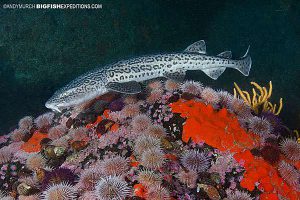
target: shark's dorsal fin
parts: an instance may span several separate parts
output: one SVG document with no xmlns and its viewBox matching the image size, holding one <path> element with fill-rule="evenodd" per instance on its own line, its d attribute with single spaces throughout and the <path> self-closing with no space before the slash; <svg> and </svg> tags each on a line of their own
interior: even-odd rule
<svg viewBox="0 0 300 200">
<path fill-rule="evenodd" d="M 225 71 L 226 67 L 222 67 L 218 68 L 214 68 L 206 69 L 202 70 L 206 75 L 215 80 Z"/>
<path fill-rule="evenodd" d="M 232 58 L 232 52 L 230 51 L 226 51 L 222 52 L 216 56 L 230 59 Z"/>
<path fill-rule="evenodd" d="M 167 72 L 164 73 L 164 77 L 171 79 L 175 81 L 182 82 L 184 80 L 186 73 L 185 71 L 181 70 L 178 71 L 173 73 Z"/>
<path fill-rule="evenodd" d="M 114 91 L 122 93 L 131 94 L 136 94 L 141 92 L 141 86 L 138 82 L 134 81 L 129 81 L 131 82 L 118 83 L 120 82 L 109 82 L 106 86 L 107 89 L 111 91 Z"/>
<path fill-rule="evenodd" d="M 189 53 L 195 53 L 206 54 L 206 45 L 204 40 L 199 40 L 201 41 L 198 41 L 188 46 L 184 51 L 184 52 Z"/>
</svg>

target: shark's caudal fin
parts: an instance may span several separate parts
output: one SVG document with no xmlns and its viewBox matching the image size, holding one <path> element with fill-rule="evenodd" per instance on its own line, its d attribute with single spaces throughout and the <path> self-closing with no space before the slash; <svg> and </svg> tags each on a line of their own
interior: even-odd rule
<svg viewBox="0 0 300 200">
<path fill-rule="evenodd" d="M 249 45 L 247 50 L 244 56 L 239 60 L 238 60 L 235 68 L 243 74 L 243 75 L 248 76 L 251 68 L 252 62 L 250 55 L 247 53 L 249 53 L 250 45 Z"/>
</svg>

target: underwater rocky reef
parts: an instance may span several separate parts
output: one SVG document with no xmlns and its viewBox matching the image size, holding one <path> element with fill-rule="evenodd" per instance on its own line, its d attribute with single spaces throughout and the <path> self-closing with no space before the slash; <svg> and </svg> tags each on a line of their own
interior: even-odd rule
<svg viewBox="0 0 300 200">
<path fill-rule="evenodd" d="M 156 80 L 147 84 L 143 92 L 137 95 L 129 95 L 111 94 L 103 99 L 96 99 L 88 104 L 62 113 L 49 112 L 35 118 L 28 115 L 19 121 L 18 128 L 6 135 L 0 137 L 0 198 L 4 200 L 16 199 L 25 200 L 45 199 L 50 200 L 96 200 L 124 199 L 131 200 L 195 200 L 208 199 L 217 200 L 286 199 L 294 200 L 300 197 L 300 139 L 297 131 L 290 130 L 281 122 L 280 113 L 283 104 L 281 99 L 277 106 L 269 101 L 272 91 L 271 81 L 269 89 L 252 82 L 253 94 L 243 91 L 236 83 L 234 93 L 222 90 L 215 90 L 198 82 L 190 81 L 179 83 L 172 80 Z"/>
</svg>

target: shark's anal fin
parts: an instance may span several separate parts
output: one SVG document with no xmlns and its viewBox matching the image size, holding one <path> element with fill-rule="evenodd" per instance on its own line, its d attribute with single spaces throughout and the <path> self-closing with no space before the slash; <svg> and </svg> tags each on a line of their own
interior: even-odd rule
<svg viewBox="0 0 300 200">
<path fill-rule="evenodd" d="M 121 93 L 132 94 L 136 94 L 141 92 L 141 86 L 138 82 L 134 81 L 129 81 L 131 82 L 118 83 L 120 82 L 109 82 L 106 86 L 106 87 L 108 90 L 117 92 Z"/>
<path fill-rule="evenodd" d="M 217 55 L 219 57 L 231 59 L 232 57 L 232 52 L 230 51 L 223 51 L 225 52 L 221 52 L 221 53 Z"/>
<path fill-rule="evenodd" d="M 202 70 L 206 75 L 215 80 L 225 71 L 226 67 L 221 67 L 217 68 L 213 68 L 207 69 Z"/>
<path fill-rule="evenodd" d="M 167 72 L 164 73 L 164 77 L 171 79 L 175 81 L 182 82 L 184 80 L 186 73 L 185 71 L 181 70 L 173 73 Z"/>
<path fill-rule="evenodd" d="M 184 51 L 184 52 L 189 53 L 195 53 L 206 54 L 206 45 L 204 40 L 199 40 L 201 41 L 198 41 L 188 46 Z"/>
</svg>

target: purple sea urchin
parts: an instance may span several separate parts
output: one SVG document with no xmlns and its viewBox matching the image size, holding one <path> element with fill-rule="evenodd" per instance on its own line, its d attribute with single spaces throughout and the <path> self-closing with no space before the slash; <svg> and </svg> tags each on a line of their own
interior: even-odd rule
<svg viewBox="0 0 300 200">
<path fill-rule="evenodd" d="M 253 198 L 246 192 L 241 191 L 237 190 L 235 192 L 227 194 L 227 198 L 224 199 L 226 200 L 253 200 Z"/>
<path fill-rule="evenodd" d="M 293 186 L 299 189 L 300 188 L 300 184 L 299 182 L 300 178 L 300 174 L 293 166 L 289 164 L 284 161 L 281 161 L 278 166 L 278 171 L 281 177 L 291 186 Z"/>
<path fill-rule="evenodd" d="M 152 135 L 148 135 L 142 134 L 144 135 L 141 135 L 136 139 L 134 147 L 134 150 L 136 154 L 140 155 L 146 150 L 154 148 L 158 148 L 158 150 L 161 146 L 161 143 L 159 138 L 151 136 Z"/>
<path fill-rule="evenodd" d="M 163 165 L 165 162 L 164 154 L 160 149 L 154 148 L 144 151 L 144 152 L 141 157 L 141 161 L 140 161 L 142 165 L 146 168 L 156 170 L 163 166 Z"/>
<path fill-rule="evenodd" d="M 300 159 L 300 145 L 296 140 L 289 138 L 285 138 L 287 139 L 282 140 L 280 144 L 280 149 L 285 156 L 289 159 L 293 160 L 294 161 L 299 161 Z"/>
<path fill-rule="evenodd" d="M 190 171 L 186 172 L 183 170 L 181 170 L 178 174 L 178 178 L 180 182 L 187 185 L 187 187 L 191 188 L 195 188 L 196 186 L 196 182 L 198 178 L 198 176 L 197 172 L 193 171 Z"/>
<path fill-rule="evenodd" d="M 144 114 L 140 114 L 138 115 L 133 118 L 131 123 L 133 131 L 140 132 L 141 132 L 147 129 L 151 124 L 152 123 L 150 118 L 146 115 Z"/>
<path fill-rule="evenodd" d="M 272 129 L 271 123 L 266 120 L 266 119 L 255 116 L 249 119 L 249 127 L 250 131 L 257 134 L 261 136 L 266 136 L 271 133 Z"/>
<path fill-rule="evenodd" d="M 50 172 L 46 172 L 45 175 L 45 176 L 42 182 L 42 188 L 46 188 L 48 185 L 52 184 L 67 183 L 73 185 L 74 185 L 75 179 L 75 175 L 70 169 L 64 168 L 59 168 L 55 169 Z"/>
<path fill-rule="evenodd" d="M 192 95 L 198 96 L 200 95 L 203 89 L 203 85 L 199 82 L 191 81 L 187 81 L 183 83 L 180 87 L 180 90 L 181 88 L 182 92 L 187 93 L 194 94 Z"/>
<path fill-rule="evenodd" d="M 113 101 L 109 104 L 109 109 L 114 112 L 116 111 L 120 111 L 122 110 L 124 106 L 124 101 L 123 103 L 122 99 L 118 99 Z"/>
<path fill-rule="evenodd" d="M 149 188 L 146 194 L 146 199 L 149 200 L 169 200 L 171 198 L 170 195 L 169 191 L 167 189 L 160 185 L 153 185 L 153 186 Z"/>
<path fill-rule="evenodd" d="M 96 197 L 100 200 L 113 200 L 111 199 L 118 200 L 122 200 L 126 198 L 126 197 L 130 195 L 131 191 L 130 187 L 127 185 L 126 181 L 122 180 L 120 177 L 116 176 L 108 176 L 110 177 L 101 178 L 97 183 L 95 187 L 95 193 Z"/>
<path fill-rule="evenodd" d="M 48 133 L 48 137 L 53 140 L 58 139 L 67 133 L 68 129 L 65 125 L 59 125 L 55 126 L 49 129 Z"/>
<path fill-rule="evenodd" d="M 100 168 L 102 173 L 106 176 L 115 175 L 122 175 L 128 172 L 129 165 L 128 164 L 128 160 L 125 158 L 120 156 L 116 156 L 111 158 L 110 158 L 100 161 L 99 168 Z"/>
<path fill-rule="evenodd" d="M 63 183 L 49 185 L 46 190 L 42 192 L 41 196 L 41 200 L 72 200 L 77 198 L 77 194 L 76 190 L 73 186 L 68 183 L 64 182 L 61 182 Z"/>
<path fill-rule="evenodd" d="M 149 187 L 154 185 L 158 185 L 161 184 L 162 179 L 161 175 L 158 174 L 153 171 L 149 170 L 141 170 L 138 175 L 138 179 L 139 183 L 143 184 L 145 187 Z"/>
<path fill-rule="evenodd" d="M 207 87 L 206 87 L 202 90 L 201 95 L 201 97 L 207 105 L 208 104 L 216 104 L 220 102 L 220 98 L 217 92 L 211 88 Z"/>
<path fill-rule="evenodd" d="M 190 151 L 186 151 L 181 158 L 181 162 L 184 167 L 189 170 L 199 172 L 203 172 L 207 170 L 209 168 L 210 164 L 210 158 L 206 153 L 200 152 L 197 150 L 188 150 Z"/>
</svg>

